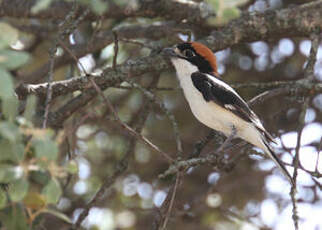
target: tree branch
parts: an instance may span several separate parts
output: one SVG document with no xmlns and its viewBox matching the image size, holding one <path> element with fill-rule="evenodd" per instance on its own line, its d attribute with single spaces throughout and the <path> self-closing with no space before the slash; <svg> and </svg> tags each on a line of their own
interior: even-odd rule
<svg viewBox="0 0 322 230">
<path fill-rule="evenodd" d="M 238 19 L 229 24 L 220 31 L 214 33 L 213 36 L 221 35 L 212 39 L 211 47 L 216 50 L 228 47 L 239 42 L 254 41 L 253 37 L 249 35 L 249 26 L 253 23 L 252 33 L 256 39 L 264 39 L 274 35 L 274 28 L 270 23 L 274 21 L 278 22 L 276 28 L 276 36 L 283 32 L 283 37 L 292 32 L 288 32 L 285 30 L 294 31 L 303 31 L 299 34 L 304 34 L 309 33 L 310 29 L 317 28 L 322 29 L 322 1 L 318 1 L 287 9 L 276 11 L 269 11 L 263 14 L 249 15 L 243 16 L 248 18 L 247 24 L 241 23 L 246 19 L 242 18 Z M 89 77 L 103 89 L 119 85 L 129 76 L 133 77 L 142 75 L 146 73 L 153 72 L 159 73 L 169 68 L 169 63 L 159 54 L 152 55 L 132 60 L 117 66 L 114 70 L 110 68 L 105 69 L 101 75 L 97 76 L 83 76 L 74 78 L 69 80 L 52 82 L 53 98 L 79 90 L 85 90 L 83 94 L 73 99 L 67 104 L 52 114 L 48 121 L 52 127 L 59 126 L 72 114 L 80 107 L 86 105 L 96 94 L 95 90 L 89 88 L 93 87 L 89 83 Z M 318 92 L 322 92 L 322 84 L 320 84 L 299 80 L 290 84 L 290 87 L 281 89 L 278 93 L 280 95 L 286 95 L 296 92 L 300 94 L 306 94 L 312 89 Z M 28 94 L 34 94 L 40 97 L 44 97 L 47 87 L 47 83 L 35 85 L 21 85 L 17 88 L 16 92 L 20 99 L 24 99 Z M 236 31 L 240 31 L 240 29 L 246 29 L 243 36 L 237 36 Z M 306 23 L 309 29 L 299 26 L 298 28 L 296 23 Z M 258 26 L 259 16 L 262 22 L 261 27 Z M 221 40 L 222 36 L 227 36 L 230 38 Z M 114 40 L 111 32 L 110 43 Z M 269 26 L 269 31 L 264 28 Z M 119 30 L 117 35 L 121 36 Z M 307 15 L 311 13 L 310 17 Z"/>
<path fill-rule="evenodd" d="M 260 40 L 273 39 L 284 37 L 289 37 L 308 36 L 313 32 L 317 30 L 322 31 L 322 1 L 318 0 L 313 2 L 294 7 L 278 10 L 268 10 L 263 13 L 252 13 L 246 14 L 230 23 L 226 26 L 217 31 L 213 31 L 210 36 L 200 40 L 202 42 L 215 50 L 220 50 L 244 42 L 252 42 Z"/>
<path fill-rule="evenodd" d="M 55 68 L 58 68 L 69 63 L 73 62 L 75 57 L 80 58 L 84 56 L 89 53 L 93 53 L 97 51 L 102 49 L 108 45 L 114 42 L 114 33 L 117 33 L 119 39 L 133 39 L 131 38 L 139 39 L 141 38 L 155 40 L 159 40 L 160 38 L 173 37 L 173 33 L 174 34 L 178 32 L 178 26 L 173 22 L 168 22 L 164 23 L 160 23 L 159 25 L 134 25 L 126 26 L 113 30 L 102 31 L 96 34 L 91 39 L 89 43 L 85 42 L 81 44 L 69 45 L 65 47 L 73 54 L 73 56 L 66 52 L 63 56 L 55 58 Z M 44 64 L 33 72 L 26 74 L 18 75 L 17 78 L 25 82 L 32 83 L 37 83 L 42 80 L 44 76 L 48 73 L 50 65 L 49 61 Z"/>
<path fill-rule="evenodd" d="M 238 19 L 233 21 L 219 31 L 212 32 L 211 35 L 199 41 L 206 43 L 215 51 L 223 49 L 242 42 L 250 42 L 258 40 L 263 40 L 277 36 L 300 36 L 309 35 L 313 30 L 320 29 L 322 32 L 322 1 L 305 4 L 297 7 L 274 11 L 268 11 L 262 14 L 248 14 Z M 131 60 L 117 67 L 118 77 L 130 75 L 135 76 L 152 71 L 159 72 L 169 68 L 169 64 L 158 55 Z M 55 88 L 62 93 L 69 93 L 73 91 L 83 89 L 88 86 L 88 80 L 84 77 L 80 77 L 72 80 L 57 82 L 53 88 L 53 94 L 55 94 Z M 139 26 L 121 29 L 116 32 L 120 38 L 129 38 L 137 29 L 141 29 L 141 31 L 142 37 L 158 28 L 152 28 L 150 32 Z M 98 84 L 107 83 L 111 77 L 114 77 L 114 72 L 111 68 L 107 68 L 102 76 Z M 27 93 L 33 91 L 27 89 L 35 88 L 33 89 L 41 94 L 43 86 L 39 85 L 39 89 L 36 90 L 37 86 L 22 86 L 22 92 Z M 89 50 L 84 47 L 80 48 L 78 53 L 75 48 L 70 48 L 74 53 L 76 57 L 85 55 Z M 105 45 L 113 42 L 113 33 L 109 31 L 108 36 L 104 36 Z M 42 75 L 48 72 L 47 64 L 37 73 L 32 73 L 37 76 Z M 58 66 L 64 63 L 67 57 L 64 56 L 55 62 Z M 100 42 L 95 40 L 95 44 L 100 44 L 95 48 L 100 48 L 104 47 Z M 169 32 L 173 34 L 173 30 L 169 31 L 165 28 L 163 32 Z M 32 74 L 24 77 L 31 79 L 33 78 Z M 72 59 L 70 56 L 68 59 Z"/>
<path fill-rule="evenodd" d="M 189 22 L 198 23 L 210 17 L 215 15 L 210 6 L 204 3 L 200 3 L 190 0 L 181 1 L 173 0 L 138 0 L 133 4 L 127 4 L 122 7 L 110 0 L 104 2 L 107 5 L 107 9 L 101 17 L 105 19 L 115 19 L 120 20 L 131 17 L 144 17 L 151 18 L 162 17 L 168 19 L 168 18 L 178 21 L 180 21 L 186 18 Z M 0 17 L 35 18 L 57 20 L 63 20 L 65 16 L 72 10 L 72 3 L 65 1 L 53 1 L 51 5 L 48 8 L 36 13 L 32 13 L 31 10 L 37 1 L 23 0 L 4 0 L 0 2 Z M 88 5 L 83 5 L 78 8 L 77 15 L 81 14 L 85 9 L 89 7 Z M 92 12 L 86 16 L 86 19 L 92 20 L 99 17 Z"/>
<path fill-rule="evenodd" d="M 296 192 L 298 169 L 300 164 L 299 159 L 299 153 L 301 146 L 301 142 L 303 130 L 305 126 L 305 117 L 307 109 L 309 105 L 310 97 L 306 97 L 304 102 L 302 106 L 302 110 L 299 117 L 299 124 L 297 132 L 298 132 L 297 138 L 297 142 L 295 150 L 295 156 L 293 160 L 294 169 L 293 176 L 294 185 L 292 186 L 290 194 L 292 202 L 293 209 L 292 212 L 293 212 L 292 217 L 294 224 L 295 229 L 298 230 L 299 228 L 299 222 L 298 224 L 299 218 L 297 208 Z M 321 34 L 312 34 L 312 43 L 307 65 L 305 69 L 305 74 L 307 79 L 303 79 L 311 82 L 315 79 L 313 74 L 314 70 L 314 65 L 316 61 L 316 57 L 321 36 L 319 35 Z"/>
</svg>

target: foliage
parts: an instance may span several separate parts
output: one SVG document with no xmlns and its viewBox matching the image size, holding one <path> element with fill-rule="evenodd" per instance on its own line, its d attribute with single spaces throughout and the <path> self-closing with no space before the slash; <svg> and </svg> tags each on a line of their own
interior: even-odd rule
<svg viewBox="0 0 322 230">
<path fill-rule="evenodd" d="M 99 15 L 103 14 L 108 8 L 108 2 L 101 0 L 79 0 L 79 2 L 85 5 L 90 7 L 93 11 L 94 12 Z M 48 9 L 48 8 L 53 1 L 54 0 L 37 0 L 37 3 L 32 7 L 31 12 L 35 14 L 40 12 L 40 11 Z M 72 2 L 72 0 L 69 1 Z"/>
<path fill-rule="evenodd" d="M 19 36 L 19 32 L 8 24 L 4 23 L 0 23 L 1 32 L 0 39 L 0 100 L 2 113 L 0 113 L 0 145 L 1 149 L 0 160 L 0 183 L 3 187 L 0 191 L 0 205 L 2 210 L 0 218 L 7 229 L 28 229 L 28 223 L 32 224 L 36 217 L 40 214 L 46 212 L 54 215 L 70 222 L 68 218 L 63 214 L 50 208 L 50 204 L 56 204 L 61 196 L 62 192 L 62 186 L 58 179 L 64 178 L 71 170 L 66 168 L 57 161 L 59 141 L 53 136 L 53 132 L 49 129 L 39 129 L 34 126 L 33 119 L 37 103 L 35 95 L 28 97 L 23 114 L 19 114 L 19 104 L 18 99 L 14 92 L 14 87 L 13 78 L 10 72 L 11 71 L 21 67 L 30 61 L 30 56 L 27 52 L 10 50 L 9 46 L 14 44 L 17 40 Z M 77 173 L 74 169 L 73 173 Z M 28 213 L 27 217 L 24 213 Z"/>
<path fill-rule="evenodd" d="M 214 9 L 216 13 L 216 17 L 214 18 L 210 18 L 208 21 L 209 24 L 214 25 L 222 25 L 227 23 L 231 20 L 239 17 L 240 15 L 240 9 L 237 7 L 242 4 L 244 4 L 249 0 L 207 0 L 207 1 Z"/>
</svg>

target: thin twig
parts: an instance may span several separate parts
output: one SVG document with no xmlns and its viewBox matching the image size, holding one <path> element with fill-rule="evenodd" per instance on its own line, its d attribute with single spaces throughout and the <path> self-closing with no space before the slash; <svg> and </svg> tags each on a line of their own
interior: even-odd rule
<svg viewBox="0 0 322 230">
<path fill-rule="evenodd" d="M 314 33 L 311 36 L 311 41 L 312 39 L 310 52 L 307 64 L 304 71 L 306 75 L 306 79 L 311 82 L 314 78 L 314 66 L 316 62 L 316 58 L 320 41 L 322 37 L 322 34 L 318 34 Z"/>
<path fill-rule="evenodd" d="M 181 90 L 181 88 L 179 87 L 174 87 L 176 88 L 172 87 L 145 87 L 146 91 L 147 90 L 155 91 L 153 90 L 162 91 L 172 91 Z M 119 85 L 121 86 L 114 86 L 113 88 L 123 89 L 132 90 L 137 88 L 130 86 L 123 86 Z"/>
<path fill-rule="evenodd" d="M 117 32 L 115 31 L 113 31 L 114 41 L 114 52 L 113 63 L 112 67 L 115 71 L 116 70 L 117 62 L 118 48 L 119 50 L 118 43 L 118 39 Z"/>
<path fill-rule="evenodd" d="M 317 178 L 321 178 L 322 177 L 322 173 L 320 173 L 317 171 L 311 171 L 307 169 L 304 168 L 300 161 L 299 162 L 298 169 L 300 169 L 305 172 L 306 172 L 311 175 Z M 285 162 L 282 163 L 287 166 L 293 167 L 295 166 L 291 163 Z M 259 154 L 255 153 L 257 154 L 253 154 L 256 155 L 261 155 Z"/>
<path fill-rule="evenodd" d="M 292 202 L 293 209 L 292 212 L 293 212 L 292 217 L 295 229 L 296 230 L 300 229 L 299 228 L 299 218 L 297 210 L 296 191 L 296 185 L 298 172 L 297 171 L 299 167 L 300 164 L 299 159 L 299 153 L 301 146 L 301 141 L 303 129 L 305 125 L 305 116 L 308 106 L 311 97 L 307 97 L 304 102 L 299 118 L 299 123 L 297 140 L 297 144 L 295 150 L 295 156 L 293 160 L 293 164 L 294 168 L 293 177 L 294 184 L 291 189 L 290 194 Z M 320 41 L 321 36 L 316 34 L 312 34 L 311 36 L 312 40 L 312 43 L 307 65 L 304 71 L 305 73 L 306 78 L 303 80 L 309 82 L 314 80 L 314 65 L 316 61 L 316 57 L 319 44 L 319 39 Z"/>
<path fill-rule="evenodd" d="M 165 215 L 163 223 L 162 222 L 160 230 L 165 230 L 170 217 L 171 213 L 174 203 L 175 197 L 177 192 L 178 186 L 180 182 L 181 174 L 181 172 L 178 172 L 176 178 L 173 191 L 171 197 L 168 207 L 168 209 L 166 215 Z"/>
<path fill-rule="evenodd" d="M 206 137 L 199 141 L 194 145 L 194 148 L 192 152 L 189 156 L 188 159 L 199 157 L 202 151 L 208 143 L 212 140 L 213 140 L 216 135 L 216 132 L 213 130 L 211 130 L 206 136 Z"/>
<path fill-rule="evenodd" d="M 47 82 L 48 82 L 46 98 L 45 105 L 45 109 L 44 118 L 42 126 L 44 129 L 47 127 L 48 116 L 50 108 L 50 104 L 52 99 L 52 85 L 54 70 L 54 63 L 55 55 L 57 48 L 57 42 L 55 42 L 54 46 L 50 51 L 50 65 Z"/>
<path fill-rule="evenodd" d="M 151 230 L 159 230 L 163 229 L 165 222 L 165 226 L 167 224 L 168 220 L 166 220 L 170 218 L 171 208 L 169 214 L 169 208 L 173 206 L 175 191 L 177 188 L 178 184 L 180 184 L 180 180 L 178 182 L 177 179 L 178 179 L 182 179 L 177 177 L 182 176 L 178 171 L 176 179 L 172 184 L 167 194 L 167 195 L 160 208 L 156 210 L 157 212 L 154 218 L 154 219 Z M 177 182 L 177 186 L 176 184 Z"/>
<path fill-rule="evenodd" d="M 53 92 L 52 91 L 52 84 L 54 72 L 55 55 L 57 51 L 59 38 L 60 39 L 62 39 L 69 35 L 75 29 L 77 25 L 80 21 L 80 19 L 76 20 L 76 22 L 74 23 L 70 23 L 71 21 L 74 17 L 77 10 L 77 1 L 74 0 L 71 12 L 68 13 L 63 21 L 59 26 L 59 32 L 57 36 L 54 41 L 53 47 L 50 49 L 49 54 L 49 60 L 48 83 L 46 96 L 45 107 L 44 118 L 42 126 L 42 128 L 46 128 L 47 126 L 49 112 L 50 108 L 50 104 L 52 99 Z"/>
<path fill-rule="evenodd" d="M 231 135 L 228 136 L 224 142 L 216 151 L 218 153 L 222 152 L 227 146 L 228 148 L 228 146 L 235 137 L 237 132 L 236 128 L 233 125 L 232 130 L 232 131 Z"/>
<path fill-rule="evenodd" d="M 290 192 L 292 203 L 293 208 L 292 213 L 293 211 L 292 217 L 295 229 L 296 230 L 298 230 L 298 221 L 299 219 L 297 209 L 296 193 L 297 177 L 298 173 L 297 172 L 299 165 L 299 153 L 301 145 L 301 141 L 302 133 L 305 123 L 305 117 L 306 111 L 308 106 L 309 98 L 307 98 L 304 103 L 302 109 L 299 119 L 299 126 L 297 139 L 297 143 L 295 151 L 295 156 L 293 160 L 293 165 L 294 169 L 293 176 L 294 185 L 292 187 Z"/>
<path fill-rule="evenodd" d="M 198 166 L 206 164 L 215 165 L 215 167 L 218 163 L 219 158 L 220 160 L 220 155 L 219 155 L 215 153 L 213 154 L 205 156 L 207 157 L 194 158 L 186 160 L 178 161 L 174 164 L 170 165 L 170 166 L 164 173 L 159 175 L 159 178 L 166 178 L 166 177 L 174 174 L 180 171 L 183 171 L 189 168 L 189 167 Z"/>
<path fill-rule="evenodd" d="M 85 68 L 81 62 L 77 58 L 70 49 L 70 48 L 66 46 L 62 40 L 58 39 L 58 41 L 60 45 L 60 47 L 61 45 L 63 49 L 74 59 L 75 63 L 79 64 L 80 67 L 85 74 L 88 75 L 88 74 L 85 69 Z"/>
<path fill-rule="evenodd" d="M 166 153 L 161 150 L 149 140 L 142 135 L 136 132 L 130 127 L 122 121 L 120 119 L 118 115 L 110 101 L 105 96 L 101 90 L 97 85 L 94 80 L 90 78 L 90 80 L 92 84 L 98 93 L 100 94 L 108 108 L 109 108 L 117 122 L 133 136 L 134 136 L 139 139 L 143 141 L 142 142 L 152 149 L 159 153 L 166 159 L 170 162 L 171 162 L 175 161 Z"/>
<path fill-rule="evenodd" d="M 151 50 L 155 49 L 154 48 L 154 47 L 151 46 L 146 44 L 146 43 L 141 42 L 134 40 L 122 38 L 119 38 L 119 41 L 126 43 L 134 44 L 142 47 L 147 48 Z"/>
<path fill-rule="evenodd" d="M 315 167 L 315 172 L 318 173 L 318 168 L 320 156 L 320 152 L 322 148 L 322 137 L 321 137 L 319 145 L 317 151 L 317 159 Z"/>
</svg>

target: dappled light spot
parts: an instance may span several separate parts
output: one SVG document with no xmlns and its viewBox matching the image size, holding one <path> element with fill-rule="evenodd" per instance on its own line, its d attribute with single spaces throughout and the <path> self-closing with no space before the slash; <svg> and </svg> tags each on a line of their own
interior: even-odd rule
<svg viewBox="0 0 322 230">
<path fill-rule="evenodd" d="M 87 189 L 87 185 L 85 181 L 81 180 L 79 180 L 79 181 L 75 183 L 74 188 L 74 193 L 79 194 L 77 195 L 81 195 L 86 193 L 88 188 Z"/>
<path fill-rule="evenodd" d="M 301 53 L 306 56 L 309 56 L 309 54 L 311 47 L 311 41 L 309 40 L 304 40 L 300 42 L 299 48 Z"/>
<path fill-rule="evenodd" d="M 207 178 L 208 183 L 213 185 L 214 183 L 215 185 L 220 178 L 220 174 L 217 172 L 213 172 L 208 175 L 208 180 Z"/>
<path fill-rule="evenodd" d="M 314 147 L 309 146 L 305 146 L 300 148 L 299 157 L 301 164 L 306 170 L 314 171 L 315 169 L 316 164 L 318 155 L 317 153 L 317 149 Z"/>
<path fill-rule="evenodd" d="M 322 111 L 322 94 L 319 94 L 315 96 L 313 100 L 313 103 L 315 107 L 321 111 Z"/>
<path fill-rule="evenodd" d="M 144 183 L 139 184 L 137 190 L 139 196 L 143 199 L 148 199 L 152 197 L 153 191 L 152 186 L 148 183 L 144 182 Z"/>
<path fill-rule="evenodd" d="M 308 108 L 305 115 L 305 123 L 309 123 L 314 121 L 316 117 L 316 113 L 314 109 L 312 108 Z"/>
<path fill-rule="evenodd" d="M 269 49 L 269 48 L 266 42 L 262 41 L 256 41 L 258 42 L 254 42 L 250 44 L 251 49 L 254 54 L 258 56 L 266 55 L 268 53 Z"/>
<path fill-rule="evenodd" d="M 239 59 L 238 64 L 239 62 L 239 67 L 244 70 L 250 70 L 252 66 L 252 59 L 248 56 L 241 56 Z"/>
<path fill-rule="evenodd" d="M 115 222 L 114 218 L 114 214 L 111 210 L 107 208 L 102 208 L 94 207 L 90 209 L 88 217 L 85 220 L 83 225 L 88 228 L 90 227 L 93 228 L 97 228 L 100 230 L 111 229 L 115 228 L 116 223 Z"/>
<path fill-rule="evenodd" d="M 295 47 L 293 41 L 289 39 L 285 38 L 283 40 L 282 38 L 279 42 L 278 48 L 280 53 L 282 54 L 280 55 L 287 56 L 291 56 L 293 54 Z"/>
<path fill-rule="evenodd" d="M 277 206 L 274 200 L 270 199 L 265 199 L 261 204 L 260 214 L 262 219 L 265 224 L 269 226 L 273 226 L 276 221 L 276 219 L 278 215 L 279 211 Z"/>
<path fill-rule="evenodd" d="M 156 207 L 160 207 L 164 201 L 167 195 L 167 193 L 163 191 L 159 190 L 157 191 L 156 191 L 153 198 L 153 202 Z"/>
<path fill-rule="evenodd" d="M 322 124 L 320 123 L 314 122 L 316 123 L 311 123 L 305 126 L 302 132 L 302 133 L 301 145 L 306 145 L 314 142 L 318 142 L 321 140 L 322 136 Z"/>
<path fill-rule="evenodd" d="M 132 174 L 123 179 L 123 194 L 126 196 L 134 196 L 137 192 L 137 190 L 140 180 L 138 176 L 134 174 Z"/>
<path fill-rule="evenodd" d="M 128 228 L 132 227 L 135 223 L 136 221 L 136 217 L 133 213 L 133 212 L 125 210 L 117 214 L 116 215 L 115 219 L 116 225 L 117 226 L 120 228 Z"/>
<path fill-rule="evenodd" d="M 289 182 L 281 175 L 271 175 L 267 177 L 266 178 L 266 189 L 270 192 L 274 194 L 277 194 L 282 197 L 286 199 L 289 196 L 290 186 Z"/>
<path fill-rule="evenodd" d="M 222 202 L 222 199 L 220 194 L 216 193 L 211 193 L 213 194 L 209 194 L 207 197 L 206 202 L 209 207 L 215 208 L 220 206 Z"/>
</svg>

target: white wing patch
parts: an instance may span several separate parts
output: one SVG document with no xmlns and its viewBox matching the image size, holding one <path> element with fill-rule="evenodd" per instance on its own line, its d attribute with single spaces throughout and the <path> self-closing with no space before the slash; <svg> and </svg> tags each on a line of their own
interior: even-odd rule
<svg viewBox="0 0 322 230">
<path fill-rule="evenodd" d="M 224 107 L 229 110 L 236 110 L 236 109 L 233 105 L 229 104 L 225 104 Z"/>
</svg>

